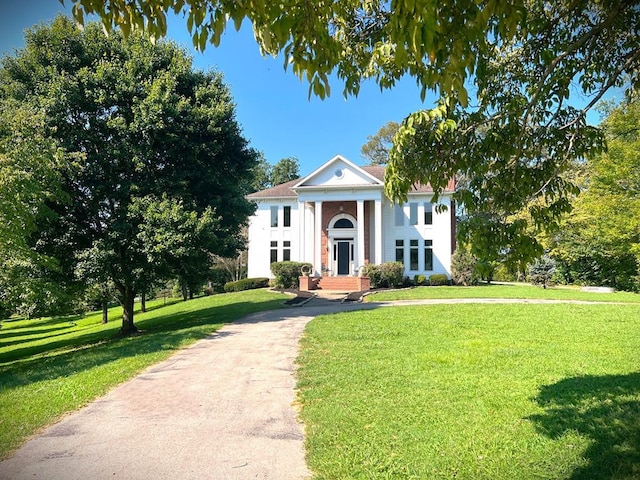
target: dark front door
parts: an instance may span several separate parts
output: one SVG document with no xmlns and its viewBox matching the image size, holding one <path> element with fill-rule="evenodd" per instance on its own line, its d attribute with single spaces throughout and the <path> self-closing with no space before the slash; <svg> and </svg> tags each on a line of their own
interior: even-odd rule
<svg viewBox="0 0 640 480">
<path fill-rule="evenodd" d="M 337 275 L 348 275 L 350 270 L 350 241 L 337 241 Z"/>
</svg>

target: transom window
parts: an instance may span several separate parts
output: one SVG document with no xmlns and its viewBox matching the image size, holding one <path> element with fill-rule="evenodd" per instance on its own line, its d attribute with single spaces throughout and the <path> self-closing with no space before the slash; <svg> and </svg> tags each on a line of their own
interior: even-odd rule
<svg viewBox="0 0 640 480">
<path fill-rule="evenodd" d="M 341 218 L 334 223 L 333 228 L 347 228 L 351 229 L 354 228 L 354 225 L 349 219 L 345 218 Z"/>
</svg>

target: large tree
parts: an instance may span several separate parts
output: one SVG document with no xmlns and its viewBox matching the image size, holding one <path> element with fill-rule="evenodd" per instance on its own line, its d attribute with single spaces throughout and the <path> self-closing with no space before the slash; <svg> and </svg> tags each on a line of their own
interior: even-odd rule
<svg viewBox="0 0 640 480">
<path fill-rule="evenodd" d="M 165 196 L 199 218 L 215 214 L 216 222 L 207 223 L 217 240 L 212 253 L 231 254 L 242 244 L 240 232 L 253 208 L 243 197 L 256 154 L 248 147 L 236 121 L 231 96 L 219 73 L 195 71 L 190 59 L 182 49 L 169 42 L 153 43 L 137 33 L 126 37 L 119 33 L 105 36 L 98 24 L 90 24 L 82 32 L 66 17 L 57 17 L 52 24 L 35 27 L 27 32 L 25 48 L 4 59 L 0 71 L 0 103 L 30 105 L 44 112 L 43 136 L 54 140 L 64 152 L 75 155 L 75 161 L 64 164 L 59 170 L 65 201 L 49 200 L 48 207 L 55 214 L 38 219 L 31 241 L 33 249 L 58 260 L 61 278 L 74 278 L 79 261 L 86 261 L 88 255 L 95 259 L 94 267 L 103 270 L 115 286 L 124 309 L 122 330 L 125 334 L 135 331 L 133 303 L 136 293 L 143 289 L 156 269 L 162 270 L 166 259 L 146 254 L 155 247 L 146 243 L 139 234 L 148 220 L 138 207 L 142 198 L 160 200 Z M 159 245 L 165 238 L 153 238 Z"/>
<path fill-rule="evenodd" d="M 280 54 L 296 75 L 309 80 L 310 92 L 324 98 L 329 92 L 329 75 L 334 74 L 343 82 L 345 95 L 357 94 L 363 81 L 371 78 L 383 88 L 391 88 L 405 74 L 414 77 L 424 97 L 432 89 L 441 97 L 437 107 L 408 115 L 394 139 L 386 179 L 386 193 L 395 200 L 404 200 L 414 182 L 430 183 L 438 196 L 452 176 L 461 172 L 469 181 L 455 196 L 470 214 L 490 214 L 496 221 L 496 240 L 507 239 L 510 245 L 525 245 L 524 255 L 535 255 L 540 246 L 522 237 L 528 226 L 514 225 L 509 215 L 527 207 L 531 225 L 552 227 L 569 208 L 569 199 L 576 191 L 564 174 L 572 161 L 581 160 L 605 148 L 602 133 L 586 123 L 586 114 L 609 89 L 640 84 L 640 9 L 637 0 L 560 0 L 553 2 L 530 0 L 468 0 L 384 1 L 338 0 L 313 4 L 297 0 L 279 2 L 210 0 L 73 0 L 75 17 L 81 21 L 84 13 L 98 13 L 108 31 L 116 26 L 127 32 L 139 26 L 159 37 L 166 33 L 166 11 L 184 12 L 195 45 L 203 50 L 209 42 L 216 46 L 230 21 L 238 28 L 245 18 L 252 22 L 257 42 L 265 54 Z M 574 99 L 587 99 L 578 107 Z"/>
<path fill-rule="evenodd" d="M 296 179 L 300 177 L 299 166 L 299 160 L 295 157 L 289 157 L 283 158 L 274 165 L 270 164 L 260 152 L 258 160 L 252 171 L 252 179 L 250 187 L 252 191 L 257 191 L 275 186 Z"/>
<path fill-rule="evenodd" d="M 552 254 L 559 262 L 560 271 L 566 276 L 566 280 L 584 283 L 608 285 L 621 289 L 640 290 L 640 100 L 636 97 L 630 101 L 609 110 L 603 125 L 609 145 L 608 152 L 594 157 L 587 162 L 583 191 L 576 197 L 573 214 L 564 221 L 559 232 L 552 237 L 549 246 Z"/>
<path fill-rule="evenodd" d="M 393 145 L 393 140 L 400 127 L 398 123 L 393 121 L 389 121 L 379 129 L 375 135 L 370 135 L 367 137 L 367 141 L 361 148 L 361 156 L 369 160 L 370 165 L 384 165 L 388 163 L 389 153 Z"/>
<path fill-rule="evenodd" d="M 54 140 L 43 136 L 44 118 L 43 111 L 36 106 L 23 104 L 15 101 L 0 102 L 0 319 L 16 311 L 28 317 L 43 312 L 61 310 L 67 299 L 58 281 L 42 273 L 57 271 L 57 260 L 33 250 L 30 245 L 38 220 L 52 214 L 45 202 L 54 200 L 63 201 L 65 196 L 61 193 L 58 168 L 65 160 L 63 153 L 57 148 Z"/>
<path fill-rule="evenodd" d="M 300 178 L 299 165 L 299 160 L 295 157 L 286 157 L 277 162 L 271 169 L 271 183 L 273 186 L 277 185 Z"/>
</svg>

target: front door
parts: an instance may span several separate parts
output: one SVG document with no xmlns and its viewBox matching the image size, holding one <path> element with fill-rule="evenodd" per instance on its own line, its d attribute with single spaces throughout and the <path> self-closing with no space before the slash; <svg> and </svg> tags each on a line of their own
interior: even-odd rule
<svg viewBox="0 0 640 480">
<path fill-rule="evenodd" d="M 338 240 L 335 247 L 337 251 L 336 255 L 337 271 L 337 275 L 350 275 L 350 267 L 352 256 L 352 248 L 353 242 L 348 240 Z"/>
</svg>

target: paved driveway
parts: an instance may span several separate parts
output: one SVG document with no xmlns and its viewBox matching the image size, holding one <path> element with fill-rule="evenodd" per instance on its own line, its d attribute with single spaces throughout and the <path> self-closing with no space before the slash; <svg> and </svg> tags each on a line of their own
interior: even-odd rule
<svg viewBox="0 0 640 480">
<path fill-rule="evenodd" d="M 0 479 L 92 480 L 105 479 L 145 480 L 220 479 L 301 479 L 310 476 L 304 462 L 303 433 L 294 404 L 295 396 L 294 362 L 298 351 L 298 342 L 306 323 L 318 314 L 373 307 L 365 305 L 344 305 L 314 300 L 308 306 L 258 313 L 226 326 L 210 337 L 200 341 L 156 365 L 75 413 L 70 414 L 29 441 L 10 458 L 0 463 Z"/>
</svg>

